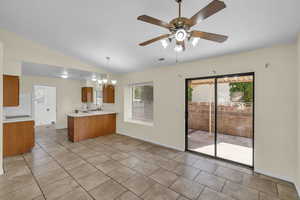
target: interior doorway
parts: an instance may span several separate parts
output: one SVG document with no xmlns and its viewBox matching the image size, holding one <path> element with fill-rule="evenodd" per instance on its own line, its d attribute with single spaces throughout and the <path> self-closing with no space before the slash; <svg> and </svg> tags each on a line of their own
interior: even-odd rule
<svg viewBox="0 0 300 200">
<path fill-rule="evenodd" d="M 44 86 L 38 85 L 34 85 L 33 88 L 33 97 L 34 95 L 33 102 L 34 107 L 33 105 L 34 112 L 33 110 L 35 122 L 36 127 L 37 126 L 48 125 L 55 124 L 56 122 L 56 87 Z"/>
<path fill-rule="evenodd" d="M 254 147 L 254 73 L 243 73 L 209 77 L 186 79 L 186 150 L 229 161 L 252 167 L 254 166 L 254 155 L 253 151 Z"/>
</svg>

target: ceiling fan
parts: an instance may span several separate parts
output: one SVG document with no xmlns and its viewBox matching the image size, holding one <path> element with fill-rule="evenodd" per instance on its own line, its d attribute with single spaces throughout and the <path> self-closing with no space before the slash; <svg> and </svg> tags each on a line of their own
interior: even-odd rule
<svg viewBox="0 0 300 200">
<path fill-rule="evenodd" d="M 170 32 L 169 34 L 165 34 L 147 41 L 139 44 L 141 46 L 145 46 L 153 43 L 159 41 L 161 41 L 163 47 L 165 48 L 175 39 L 176 43 L 174 50 L 178 52 L 184 51 L 186 48 L 186 42 L 191 42 L 192 46 L 196 46 L 200 38 L 203 39 L 221 43 L 227 40 L 228 36 L 211 33 L 201 31 L 189 30 L 195 25 L 201 21 L 209 17 L 226 8 L 225 2 L 218 0 L 214 0 L 200 11 L 190 18 L 186 18 L 181 16 L 181 12 L 182 0 L 175 0 L 179 5 L 179 17 L 175 18 L 168 23 L 152 17 L 146 15 L 142 15 L 137 18 L 138 20 L 155 25 L 168 29 Z"/>
</svg>

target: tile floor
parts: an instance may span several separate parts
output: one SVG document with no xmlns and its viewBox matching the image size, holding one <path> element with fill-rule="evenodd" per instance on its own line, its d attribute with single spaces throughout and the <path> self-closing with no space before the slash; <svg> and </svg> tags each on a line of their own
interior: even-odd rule
<svg viewBox="0 0 300 200">
<path fill-rule="evenodd" d="M 72 200 L 142 200 L 224 200 L 296 200 L 297 196 L 294 186 L 289 183 L 259 174 L 254 174 L 251 170 L 219 161 L 212 160 L 189 153 L 176 151 L 117 134 L 88 140 L 78 143 L 70 143 L 67 138 L 67 131 L 43 127 L 36 130 L 36 146 L 30 153 L 15 157 L 5 158 L 4 163 L 5 175 L 0 177 L 0 200 L 40 200 L 49 199 Z"/>
</svg>

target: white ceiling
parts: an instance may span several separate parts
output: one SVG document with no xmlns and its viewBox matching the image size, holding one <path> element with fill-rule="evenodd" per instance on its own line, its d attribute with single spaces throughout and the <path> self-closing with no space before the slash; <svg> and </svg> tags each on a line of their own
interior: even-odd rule
<svg viewBox="0 0 300 200">
<path fill-rule="evenodd" d="M 163 28 L 141 22 L 136 19 L 140 14 L 146 14 L 167 21 L 177 16 L 177 5 L 174 0 L 90 0 L 86 1 L 78 0 L 0 0 L 0 27 L 8 30 L 62 52 L 67 55 L 73 56 L 87 62 L 114 72 L 122 72 L 139 71 L 149 67 L 170 65 L 175 63 L 176 55 L 172 48 L 164 50 L 159 42 L 146 47 L 139 47 L 138 43 L 168 32 Z M 201 40 L 198 46 L 183 53 L 178 54 L 178 60 L 182 62 L 269 46 L 275 44 L 285 43 L 295 41 L 296 35 L 300 30 L 300 0 L 225 0 L 227 8 L 194 27 L 199 30 L 228 35 L 230 40 L 222 44 Z M 212 0 L 183 0 L 183 16 L 190 17 Z M 111 56 L 111 62 L 107 64 L 105 56 Z M 162 57 L 167 59 L 161 63 L 157 60 Z"/>
<path fill-rule="evenodd" d="M 106 75 L 92 72 L 79 70 L 75 69 L 59 67 L 57 66 L 53 66 L 42 64 L 23 62 L 22 65 L 22 75 L 33 76 L 41 76 L 53 78 L 62 78 L 62 75 L 67 75 L 68 79 L 75 80 L 82 80 L 80 81 L 92 80 L 93 78 L 100 79 L 106 78 Z"/>
</svg>

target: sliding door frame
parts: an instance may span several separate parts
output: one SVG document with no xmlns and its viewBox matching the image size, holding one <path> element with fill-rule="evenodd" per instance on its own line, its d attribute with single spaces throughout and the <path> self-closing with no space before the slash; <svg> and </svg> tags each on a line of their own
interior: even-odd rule
<svg viewBox="0 0 300 200">
<path fill-rule="evenodd" d="M 255 145 L 254 145 L 255 121 L 255 73 L 253 72 L 248 72 L 246 73 L 241 73 L 231 74 L 221 75 L 202 77 L 191 78 L 185 79 L 185 151 L 205 156 L 211 158 L 224 161 L 235 164 L 241 165 L 249 168 L 254 169 L 254 149 Z M 252 130 L 253 134 L 252 141 L 252 166 L 230 160 L 223 158 L 217 156 L 217 117 L 218 113 L 217 112 L 218 103 L 217 80 L 220 78 L 231 77 L 235 77 L 237 76 L 252 76 L 253 78 L 253 95 L 252 116 Z M 215 114 L 215 118 L 214 139 L 215 142 L 214 147 L 215 152 L 213 156 L 206 154 L 194 151 L 188 149 L 188 113 L 189 115 L 188 106 L 188 90 L 189 82 L 195 80 L 200 80 L 202 79 L 214 79 L 214 91 L 215 97 L 214 99 L 215 103 L 214 110 Z"/>
</svg>

